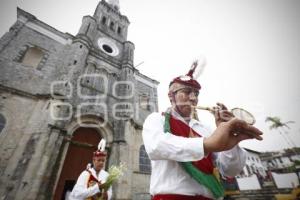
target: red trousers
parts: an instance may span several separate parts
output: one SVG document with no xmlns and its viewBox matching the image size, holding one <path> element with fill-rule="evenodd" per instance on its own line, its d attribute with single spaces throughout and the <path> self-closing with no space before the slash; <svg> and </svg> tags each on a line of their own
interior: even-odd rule
<svg viewBox="0 0 300 200">
<path fill-rule="evenodd" d="M 212 199 L 199 195 L 195 196 L 191 196 L 175 194 L 157 194 L 159 195 L 154 195 L 152 198 L 152 200 L 212 200 Z"/>
</svg>

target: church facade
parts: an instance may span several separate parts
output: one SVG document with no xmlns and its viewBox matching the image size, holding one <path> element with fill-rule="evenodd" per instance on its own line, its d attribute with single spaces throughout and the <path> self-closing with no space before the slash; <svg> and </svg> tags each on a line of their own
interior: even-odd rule
<svg viewBox="0 0 300 200">
<path fill-rule="evenodd" d="M 141 133 L 144 120 L 150 113 L 158 110 L 157 97 L 157 90 L 158 82 L 140 73 L 134 66 L 134 44 L 127 40 L 129 22 L 128 18 L 120 13 L 118 1 L 109 1 L 101 0 L 97 6 L 93 16 L 83 16 L 82 24 L 76 36 L 61 32 L 39 20 L 34 16 L 19 8 L 17 10 L 17 20 L 7 33 L 0 39 L 0 199 L 64 199 L 75 183 L 78 176 L 91 161 L 92 153 L 97 147 L 98 142 L 103 138 L 107 141 L 106 148 L 108 155 L 106 169 L 113 165 L 125 164 L 126 170 L 124 175 L 113 187 L 113 199 L 149 199 L 149 180 L 151 171 L 150 162 L 144 149 Z"/>
</svg>

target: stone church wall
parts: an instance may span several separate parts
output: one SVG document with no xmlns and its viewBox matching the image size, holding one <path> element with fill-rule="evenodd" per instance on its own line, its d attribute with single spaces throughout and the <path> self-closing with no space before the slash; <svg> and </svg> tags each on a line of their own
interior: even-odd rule
<svg viewBox="0 0 300 200">
<path fill-rule="evenodd" d="M 1 194 L 5 194 L 9 198 L 12 194 L 12 198 L 17 193 L 20 199 L 21 195 L 26 195 L 32 188 L 35 182 L 39 180 L 37 177 L 39 176 L 38 172 L 42 164 L 48 164 L 43 162 L 47 149 L 46 148 L 50 138 L 48 125 L 49 115 L 48 101 L 41 99 L 34 99 L 8 93 L 1 93 L 2 101 L 1 113 L 7 118 L 7 124 L 5 130 L 1 135 L 1 145 L 0 149 L 1 159 L 1 165 L 0 172 L 1 176 L 0 183 L 1 186 L 0 191 Z"/>
<path fill-rule="evenodd" d="M 86 124 L 97 124 L 106 120 L 108 124 L 98 130 L 103 133 L 102 137 L 108 140 L 107 147 L 110 155 L 107 165 L 124 163 L 127 168 L 125 174 L 114 187 L 114 199 L 131 199 L 140 200 L 150 198 L 148 193 L 150 173 L 141 172 L 139 160 L 142 142 L 142 125 L 145 118 L 152 112 L 158 110 L 156 89 L 158 82 L 140 73 L 133 66 L 134 44 L 126 39 L 129 22 L 127 17 L 115 11 L 106 16 L 115 22 L 115 28 L 122 28 L 121 33 L 115 32 L 108 36 L 114 30 L 106 30 L 106 25 L 101 25 L 103 29 L 90 28 L 86 22 L 96 21 L 91 17 L 84 17 L 81 32 L 76 36 L 63 33 L 44 23 L 25 11 L 18 9 L 18 20 L 0 40 L 0 113 L 6 118 L 6 124 L 0 135 L 0 198 L 13 199 L 22 199 L 26 197 L 33 199 L 48 199 L 53 198 L 55 189 L 72 135 L 76 129 Z M 115 43 L 120 52 L 116 57 L 112 56 L 100 49 L 97 41 L 102 36 L 109 38 L 111 42 Z M 41 60 L 35 67 L 24 64 L 24 55 L 31 48 L 36 48 L 42 52 Z M 96 16 L 100 17 L 101 11 L 113 9 L 103 0 L 97 6 Z M 101 79 L 96 80 L 98 75 L 106 80 L 107 92 L 103 91 L 103 83 Z M 103 95 L 103 98 L 84 98 L 84 95 Z M 119 108 L 124 117 L 118 118 L 115 112 Z M 69 118 L 62 120 L 55 117 L 63 117 L 70 112 Z M 80 108 L 82 108 L 80 117 L 77 115 Z M 57 90 L 51 90 L 53 83 Z M 96 77 L 87 77 L 90 73 Z M 83 122 L 76 120 L 82 118 Z M 103 105 L 97 107 L 97 103 Z M 122 98 L 127 95 L 131 97 Z M 107 118 L 102 117 L 107 114 Z M 65 107 L 69 106 L 70 110 Z"/>
</svg>

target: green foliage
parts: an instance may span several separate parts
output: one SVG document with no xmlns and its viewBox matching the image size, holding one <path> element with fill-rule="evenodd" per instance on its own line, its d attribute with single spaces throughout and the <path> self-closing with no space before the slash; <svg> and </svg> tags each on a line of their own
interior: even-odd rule
<svg viewBox="0 0 300 200">
<path fill-rule="evenodd" d="M 290 129 L 290 127 L 286 124 L 292 123 L 296 123 L 293 121 L 282 122 L 280 118 L 278 117 L 266 117 L 265 122 L 270 122 L 272 123 L 269 128 L 271 129 L 269 130 L 274 129 L 276 129 L 285 127 Z"/>
<path fill-rule="evenodd" d="M 300 166 L 300 160 L 295 160 L 294 162 L 295 166 Z"/>
</svg>

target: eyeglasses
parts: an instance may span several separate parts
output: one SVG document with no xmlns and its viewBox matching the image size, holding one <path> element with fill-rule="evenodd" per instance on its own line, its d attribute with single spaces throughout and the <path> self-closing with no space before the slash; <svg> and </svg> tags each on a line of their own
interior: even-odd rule
<svg viewBox="0 0 300 200">
<path fill-rule="evenodd" d="M 199 95 L 199 91 L 191 88 L 182 88 L 177 90 L 173 93 L 176 93 L 180 91 L 180 92 L 185 93 L 183 94 L 190 96 L 193 92 L 194 96 L 198 97 Z"/>
</svg>

